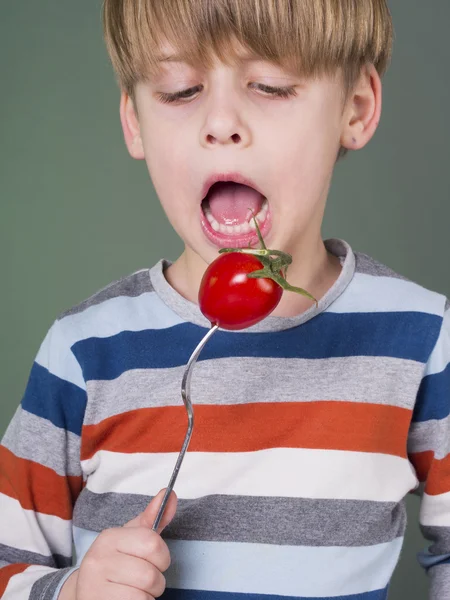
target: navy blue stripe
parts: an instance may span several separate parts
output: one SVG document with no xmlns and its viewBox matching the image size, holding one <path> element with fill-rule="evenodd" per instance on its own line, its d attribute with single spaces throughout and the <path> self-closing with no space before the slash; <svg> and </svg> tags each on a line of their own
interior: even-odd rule
<svg viewBox="0 0 450 600">
<path fill-rule="evenodd" d="M 21 404 L 22 408 L 28 412 L 51 421 L 55 426 L 69 431 L 80 436 L 86 407 L 87 397 L 86 392 L 77 386 L 52 374 L 45 368 L 34 361 L 30 374 L 27 386 Z"/>
<path fill-rule="evenodd" d="M 164 600 L 312 600 L 312 597 L 286 596 L 263 594 L 258 594 L 236 593 L 208 591 L 189 590 L 179 589 L 167 588 L 163 596 Z M 365 593 L 327 597 L 322 597 L 314 596 L 314 600 L 387 600 L 388 586 L 384 589 Z"/>
<path fill-rule="evenodd" d="M 450 564 L 450 554 L 438 555 L 430 553 L 429 549 L 427 547 L 426 549 L 417 553 L 417 558 L 420 565 L 427 571 L 431 568 L 437 565 L 444 565 Z M 432 529 L 436 529 L 435 527 Z"/>
<path fill-rule="evenodd" d="M 413 422 L 421 422 L 434 419 L 439 420 L 447 417 L 450 413 L 450 363 L 444 371 L 424 377 L 420 386 L 413 414 Z"/>
<path fill-rule="evenodd" d="M 324 313 L 297 327 L 278 332 L 264 333 L 236 333 L 218 330 L 202 351 L 199 360 L 229 357 L 259 357 L 316 359 L 332 357 L 345 357 L 359 355 L 403 358 L 426 363 L 439 334 L 442 318 L 428 313 L 410 312 L 386 313 Z M 72 350 L 82 367 L 85 380 L 112 380 L 127 370 L 141 368 L 165 368 L 185 365 L 194 349 L 205 333 L 205 329 L 190 323 L 186 323 L 168 328 L 135 332 L 125 331 L 107 338 L 88 338 L 73 345 Z"/>
</svg>

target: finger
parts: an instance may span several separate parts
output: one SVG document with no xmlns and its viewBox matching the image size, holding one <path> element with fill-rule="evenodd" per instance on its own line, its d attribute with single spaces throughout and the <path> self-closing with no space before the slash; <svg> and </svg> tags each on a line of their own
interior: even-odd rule
<svg viewBox="0 0 450 600">
<path fill-rule="evenodd" d="M 155 600 L 155 597 L 142 591 L 135 588 L 131 588 L 130 586 L 114 583 L 107 581 L 105 583 L 105 590 L 106 594 L 105 597 L 109 600 L 124 600 L 125 597 L 128 600 Z"/>
<path fill-rule="evenodd" d="M 174 491 L 172 490 L 166 505 L 161 519 L 156 531 L 160 534 L 170 523 L 173 519 L 176 513 L 178 500 Z M 164 488 L 161 492 L 161 499 L 159 499 L 157 495 L 157 501 L 155 502 L 156 510 L 154 513 L 147 508 L 142 514 L 142 519 L 144 520 L 144 524 L 148 524 L 149 527 L 153 527 L 158 512 L 161 505 L 166 490 Z"/>
<path fill-rule="evenodd" d="M 116 551 L 122 554 L 143 559 L 156 566 L 160 572 L 164 572 L 169 568 L 171 561 L 169 549 L 166 543 L 158 533 L 147 527 L 129 527 L 117 530 L 120 534 L 116 535 L 114 540 L 111 540 L 108 545 L 108 540 L 104 541 L 108 546 L 109 552 L 113 546 Z"/>
<path fill-rule="evenodd" d="M 166 586 L 166 580 L 162 573 L 153 565 L 142 559 L 122 554 L 116 554 L 109 562 L 106 574 L 106 577 L 109 582 L 135 588 L 152 596 L 157 597 L 162 595 Z"/>
<path fill-rule="evenodd" d="M 162 489 L 152 500 L 148 505 L 144 511 L 132 520 L 125 524 L 123 527 L 131 527 L 142 526 L 152 528 L 163 499 L 166 489 Z M 172 520 L 176 514 L 177 504 L 177 495 L 172 491 L 169 498 L 157 531 L 160 535 L 164 529 Z"/>
</svg>

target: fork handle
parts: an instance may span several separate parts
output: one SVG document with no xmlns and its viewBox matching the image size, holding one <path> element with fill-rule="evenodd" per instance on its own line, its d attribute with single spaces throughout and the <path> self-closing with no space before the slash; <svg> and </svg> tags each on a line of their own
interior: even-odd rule
<svg viewBox="0 0 450 600">
<path fill-rule="evenodd" d="M 211 324 L 211 328 L 196 347 L 188 361 L 183 377 L 181 389 L 182 398 L 186 408 L 188 416 L 188 426 L 186 435 L 172 475 L 151 530 L 156 531 L 159 525 L 168 501 L 170 495 L 173 489 L 183 460 L 185 455 L 192 435 L 194 423 L 194 416 L 192 404 L 190 398 L 190 386 L 192 371 L 195 364 L 202 349 L 213 334 L 218 330 L 219 326 L 215 324 Z"/>
</svg>

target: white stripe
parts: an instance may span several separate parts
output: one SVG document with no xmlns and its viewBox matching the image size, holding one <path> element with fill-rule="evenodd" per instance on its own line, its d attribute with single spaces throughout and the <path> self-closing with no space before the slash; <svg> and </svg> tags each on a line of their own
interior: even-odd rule
<svg viewBox="0 0 450 600">
<path fill-rule="evenodd" d="M 82 312 L 67 317 L 53 324 L 42 343 L 36 359 L 39 364 L 58 377 L 73 383 L 81 388 L 86 389 L 85 383 L 80 366 L 70 349 L 72 345 L 79 341 L 93 337 L 104 338 L 115 335 L 123 331 L 141 331 L 147 329 L 161 329 L 174 326 L 184 322 L 181 318 L 165 305 L 154 292 L 148 292 L 136 297 L 121 296 L 107 300 L 102 303 L 88 308 Z"/>
<path fill-rule="evenodd" d="M 421 525 L 428 526 L 435 526 L 450 527 L 450 492 L 437 495 L 430 495 L 424 492 L 421 502 L 419 520 Z"/>
<path fill-rule="evenodd" d="M 424 376 L 440 373 L 446 369 L 450 361 L 450 311 L 446 311 L 444 317 L 440 334 L 435 346 L 431 354 L 424 373 Z"/>
<path fill-rule="evenodd" d="M 15 575 L 10 579 L 2 596 L 2 600 L 29 600 L 31 589 L 34 583 L 46 575 L 57 570 L 48 567 L 32 565 L 21 573 Z"/>
<path fill-rule="evenodd" d="M 56 516 L 39 513 L 21 508 L 19 501 L 4 494 L 0 493 L 0 512 L 3 522 L 13 524 L 13 526 L 0 528 L 0 543 L 21 550 L 37 553 L 47 557 L 53 554 L 59 554 L 67 557 L 72 555 L 71 521 L 64 520 Z"/>
<path fill-rule="evenodd" d="M 326 312 L 336 313 L 355 312 L 404 312 L 413 311 L 424 312 L 439 316 L 443 314 L 446 298 L 441 294 L 427 289 L 416 283 L 400 279 L 383 276 L 376 276 L 360 273 L 355 273 L 353 280 L 340 296 L 330 305 Z"/>
<path fill-rule="evenodd" d="M 171 566 L 164 574 L 167 580 L 167 588 L 203 590 L 309 597 L 335 597 L 337 589 L 344 596 L 383 589 L 390 579 L 398 561 L 404 537 L 398 537 L 390 542 L 363 547 L 282 546 L 269 544 L 172 540 L 166 540 L 171 556 Z M 77 558 L 81 562 L 98 533 L 74 527 L 74 536 Z"/>
<path fill-rule="evenodd" d="M 408 460 L 383 454 L 344 451 L 277 448 L 255 452 L 233 453 L 212 453 L 188 452 L 184 459 L 175 487 L 178 496 L 185 499 L 198 498 L 211 494 L 255 496 L 349 499 L 398 502 L 419 482 Z M 110 492 L 153 495 L 167 485 L 178 455 L 174 453 L 145 454 L 141 453 L 128 454 L 105 451 L 100 451 L 90 459 L 82 462 L 83 469 L 89 476 L 86 487 L 96 494 Z"/>
</svg>

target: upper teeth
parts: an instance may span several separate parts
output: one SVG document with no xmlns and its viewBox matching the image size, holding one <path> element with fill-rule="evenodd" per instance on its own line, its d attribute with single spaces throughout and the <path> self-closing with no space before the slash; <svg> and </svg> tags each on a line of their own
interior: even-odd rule
<svg viewBox="0 0 450 600">
<path fill-rule="evenodd" d="M 248 233 L 252 230 L 257 230 L 252 215 L 250 215 L 250 221 L 245 221 L 244 223 L 236 225 L 227 225 L 221 224 L 215 219 L 210 210 L 209 206 L 204 206 L 204 214 L 214 230 L 226 234 L 231 234 Z M 263 223 L 267 215 L 268 209 L 268 202 L 265 198 L 259 212 L 255 216 L 259 224 Z"/>
</svg>

